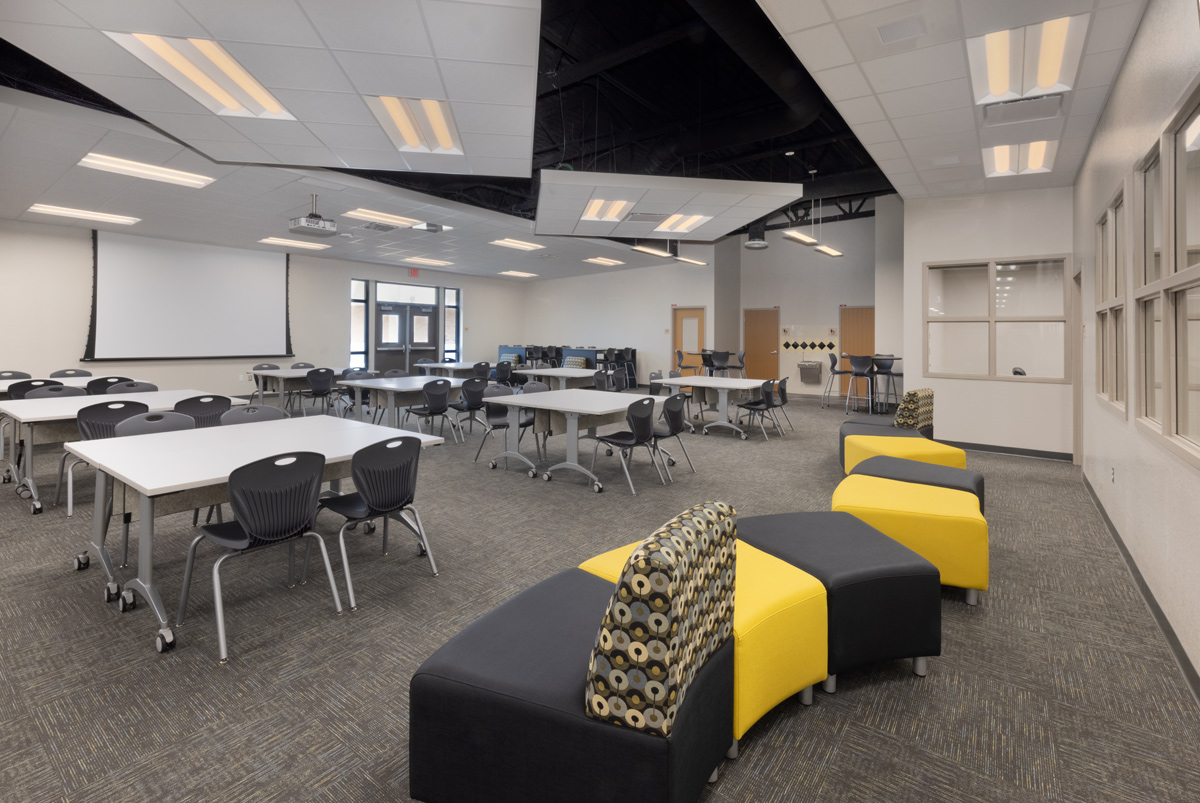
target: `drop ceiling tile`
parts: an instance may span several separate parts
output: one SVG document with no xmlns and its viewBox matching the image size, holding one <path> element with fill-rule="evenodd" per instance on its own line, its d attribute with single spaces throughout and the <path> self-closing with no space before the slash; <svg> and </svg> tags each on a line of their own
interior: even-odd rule
<svg viewBox="0 0 1200 803">
<path fill-rule="evenodd" d="M 475 175 L 494 176 L 502 176 L 522 178 L 528 178 L 532 172 L 532 166 L 529 158 L 518 159 L 490 157 L 472 157 L 468 159 L 470 167 L 470 172 Z"/>
<path fill-rule="evenodd" d="M 785 37 L 793 51 L 810 72 L 827 69 L 854 62 L 854 58 L 834 24 L 822 26 L 790 34 Z"/>
<path fill-rule="evenodd" d="M 193 144 L 192 139 L 243 142 L 248 139 L 227 122 L 230 118 L 205 113 L 201 114 L 185 114 L 144 111 L 139 114 L 145 120 L 172 135 Z"/>
<path fill-rule="evenodd" d="M 914 173 L 914 166 L 908 158 L 901 159 L 877 161 L 877 166 L 886 174 L 890 176 L 894 173 Z"/>
<path fill-rule="evenodd" d="M 536 70 L 524 66 L 478 63 L 440 59 L 439 64 L 446 90 L 451 100 L 489 102 L 510 105 L 533 106 L 536 94 Z"/>
<path fill-rule="evenodd" d="M 170 36 L 210 38 L 210 34 L 176 3 L 159 0 L 120 0 L 116 2 L 96 2 L 92 0 L 58 0 L 62 5 L 90 24 L 101 30 L 139 32 Z"/>
<path fill-rule="evenodd" d="M 930 170 L 963 165 L 982 165 L 982 151 L 978 148 L 956 154 L 944 154 L 932 156 L 912 157 L 911 162 L 918 171 Z"/>
<path fill-rule="evenodd" d="M 461 137 L 464 153 L 468 156 L 473 157 L 477 156 L 484 157 L 517 159 L 522 158 L 531 159 L 532 138 L 528 136 L 515 136 L 462 132 Z"/>
<path fill-rule="evenodd" d="M 1062 135 L 1065 118 L 1059 118 L 1013 124 L 1003 126 L 985 127 L 979 132 L 981 147 L 990 147 L 1002 144 L 1019 144 L 1044 140 L 1058 140 Z"/>
<path fill-rule="evenodd" d="M 874 96 L 869 95 L 864 97 L 842 101 L 837 107 L 838 111 L 846 122 L 851 125 L 886 120 L 887 116 Z"/>
<path fill-rule="evenodd" d="M 522 65 L 536 68 L 540 33 L 540 9 L 477 5 L 468 5 L 437 0 L 422 0 L 422 9 L 435 55 L 440 58 Z"/>
<path fill-rule="evenodd" d="M 983 178 L 976 179 L 959 181 L 945 182 L 937 184 L 926 184 L 929 190 L 931 195 L 951 195 L 974 194 L 982 193 L 986 187 Z"/>
<path fill-rule="evenodd" d="M 1055 0 L 1051 8 L 1044 3 L 1025 0 L 1020 2 L 997 2 L 993 0 L 960 0 L 960 6 L 966 37 L 975 37 L 996 31 L 1024 26 L 1064 16 L 1068 16 L 1091 11 L 1094 5 L 1093 0 Z"/>
<path fill-rule="evenodd" d="M 395 152 L 396 148 L 380 126 L 356 126 L 314 122 L 306 124 L 308 129 L 325 145 L 334 149 L 344 148 L 370 150 L 389 150 Z"/>
<path fill-rule="evenodd" d="M 897 133 L 902 139 L 906 139 L 972 130 L 976 128 L 976 119 L 974 110 L 970 108 L 959 108 L 923 115 L 916 115 L 893 120 L 893 125 Z"/>
<path fill-rule="evenodd" d="M 1109 87 L 1106 85 L 1076 90 L 1068 94 L 1066 99 L 1068 104 L 1064 110 L 1069 114 L 1099 114 L 1103 109 L 1108 95 Z"/>
<path fill-rule="evenodd" d="M 45 0 L 6 0 L 0 7 L 0 20 L 73 27 L 85 27 L 88 25 L 80 17 L 65 9 L 56 3 Z"/>
<path fill-rule="evenodd" d="M 551 184 L 546 182 L 542 187 L 538 197 L 565 201 L 569 199 L 578 199 L 578 206 L 582 209 L 583 203 L 593 195 L 593 187 L 588 185 Z"/>
<path fill-rule="evenodd" d="M 923 198 L 928 197 L 929 194 L 922 184 L 920 187 L 907 187 L 898 193 L 905 199 L 918 198 Z"/>
<path fill-rule="evenodd" d="M 739 210 L 756 216 L 760 214 L 763 209 L 775 209 L 784 204 L 780 202 L 790 203 L 790 200 L 777 197 L 764 196 L 760 195 L 751 195 L 730 209 L 727 215 L 732 216 L 739 214 Z"/>
<path fill-rule="evenodd" d="M 1090 136 L 1098 121 L 1099 115 L 1073 115 L 1067 119 L 1062 135 L 1064 138 L 1081 137 L 1085 137 Z"/>
<path fill-rule="evenodd" d="M 972 108 L 974 104 L 969 79 L 961 78 L 879 94 L 878 99 L 889 116 L 896 118 L 932 113 L 957 108 Z"/>
<path fill-rule="evenodd" d="M 839 19 L 844 19 L 900 4 L 906 0 L 829 0 L 835 16 Z"/>
<path fill-rule="evenodd" d="M 904 145 L 910 156 L 914 157 L 953 154 L 969 150 L 973 150 L 979 147 L 979 137 L 975 131 L 970 131 L 906 140 Z"/>
<path fill-rule="evenodd" d="M 243 162 L 274 162 L 275 160 L 269 153 L 253 143 L 242 141 L 237 141 L 189 139 L 189 144 L 216 161 Z"/>
<path fill-rule="evenodd" d="M 867 150 L 875 160 L 895 159 L 908 157 L 908 153 L 900 141 L 886 141 L 873 144 L 869 146 L 865 146 Z"/>
<path fill-rule="evenodd" d="M 256 79 L 268 89 L 283 88 L 349 92 L 352 88 L 330 52 L 326 50 L 244 42 L 226 42 L 225 49 Z"/>
<path fill-rule="evenodd" d="M 857 64 L 851 64 L 819 72 L 813 73 L 813 77 L 830 100 L 836 102 L 872 94 L 871 86 L 867 82 Z"/>
<path fill-rule="evenodd" d="M 175 0 L 182 6 L 210 32 L 213 38 L 223 41 L 245 41 L 322 48 L 324 42 L 293 0 L 200 0 Z"/>
<path fill-rule="evenodd" d="M 328 47 L 333 50 L 350 50 L 418 56 L 433 56 L 416 0 L 355 0 L 350 14 L 346 6 L 324 0 L 299 0 L 300 4 Z"/>
<path fill-rule="evenodd" d="M 450 104 L 456 126 L 461 134 L 466 132 L 531 136 L 534 125 L 534 109 L 530 107 L 461 102 L 455 101 Z"/>
<path fill-rule="evenodd" d="M 620 236 L 615 230 L 622 229 L 625 225 L 612 222 L 596 221 L 585 221 L 579 220 L 572 225 L 568 225 L 565 229 L 559 228 L 553 233 L 567 233 L 579 236 L 586 236 L 605 237 L 611 235 Z M 539 234 L 543 232 L 540 226 L 536 229 Z"/>
<path fill-rule="evenodd" d="M 981 178 L 981 170 L 979 165 L 962 165 L 960 166 L 921 171 L 918 176 L 925 184 L 935 184 L 970 179 Z"/>
<path fill-rule="evenodd" d="M 777 29 L 784 35 L 800 30 L 829 22 L 831 18 L 822 0 L 757 0 Z"/>
<path fill-rule="evenodd" d="M 437 69 L 437 60 L 430 58 L 383 54 L 336 51 L 335 56 L 345 70 L 357 92 L 362 94 L 445 100 L 447 96 Z"/>
<path fill-rule="evenodd" d="M 872 87 L 880 93 L 915 87 L 967 76 L 967 68 L 964 43 L 959 40 L 865 62 L 861 66 Z"/>
<path fill-rule="evenodd" d="M 447 154 L 442 155 L 418 153 L 407 153 L 403 155 L 412 170 L 423 172 L 454 173 L 465 174 L 471 172 L 467 159 L 463 156 Z"/>
<path fill-rule="evenodd" d="M 1082 89 L 1113 84 L 1125 54 L 1125 50 L 1112 50 L 1099 53 L 1085 55 L 1080 66 L 1076 89 Z"/>
<path fill-rule="evenodd" d="M 139 114 L 144 111 L 170 112 L 188 114 L 209 114 L 208 110 L 189 95 L 170 83 L 159 78 L 143 78 L 123 76 L 89 75 L 85 81 L 90 88 L 128 110 Z"/>
<path fill-rule="evenodd" d="M 892 185 L 898 189 L 911 186 L 923 186 L 920 180 L 914 172 L 906 172 L 904 173 L 889 173 L 888 178 Z"/>
<path fill-rule="evenodd" d="M 150 78 L 156 78 L 157 74 L 97 29 L 56 27 L 10 22 L 0 22 L 0 37 L 86 84 L 89 74 L 120 75 Z"/>
<path fill-rule="evenodd" d="M 1081 156 L 1086 153 L 1090 140 L 1090 136 L 1084 136 L 1080 137 L 1065 137 L 1060 141 L 1056 157 L 1056 161 L 1060 159 Z"/>
<path fill-rule="evenodd" d="M 691 189 L 672 190 L 664 189 L 650 189 L 645 191 L 639 202 L 658 203 L 681 205 L 694 199 L 698 193 L 697 190 Z"/>
<path fill-rule="evenodd" d="M 59 147 L 73 151 L 86 151 L 102 139 L 104 131 L 88 130 L 83 131 L 48 124 L 41 116 L 18 114 L 10 124 L 6 132 L 6 138 L 11 137 L 48 146 Z"/>
<path fill-rule="evenodd" d="M 1095 12 L 1090 21 L 1085 52 L 1090 54 L 1108 50 L 1123 49 L 1128 45 L 1139 23 L 1143 9 L 1141 2 L 1129 2 L 1124 4 L 1100 9 Z"/>
<path fill-rule="evenodd" d="M 298 119 L 305 122 L 336 123 L 351 125 L 377 125 L 376 120 L 359 94 L 350 92 L 325 92 L 290 89 L 274 89 L 273 94 L 286 109 Z"/>
<path fill-rule="evenodd" d="M 231 127 L 238 131 L 248 139 L 261 145 L 287 145 L 320 146 L 321 142 L 301 122 L 278 120 L 232 117 L 226 118 Z"/>
<path fill-rule="evenodd" d="M 691 204 L 721 206 L 728 207 L 747 199 L 748 195 L 704 191 L 696 195 L 689 204 L 689 210 Z"/>
<path fill-rule="evenodd" d="M 885 121 L 869 123 L 851 127 L 859 140 L 864 146 L 897 139 L 895 132 L 889 122 Z"/>
</svg>

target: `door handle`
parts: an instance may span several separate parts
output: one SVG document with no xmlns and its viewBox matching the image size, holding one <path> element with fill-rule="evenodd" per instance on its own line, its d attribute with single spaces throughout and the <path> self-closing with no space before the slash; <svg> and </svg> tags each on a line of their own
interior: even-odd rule
<svg viewBox="0 0 1200 803">
<path fill-rule="evenodd" d="M 771 354 L 776 355 L 778 354 L 778 350 L 774 350 L 769 353 Z"/>
</svg>

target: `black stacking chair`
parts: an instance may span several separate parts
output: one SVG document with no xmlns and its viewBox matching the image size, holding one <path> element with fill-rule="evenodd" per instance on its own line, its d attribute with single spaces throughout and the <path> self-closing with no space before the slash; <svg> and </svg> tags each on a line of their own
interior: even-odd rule
<svg viewBox="0 0 1200 803">
<path fill-rule="evenodd" d="M 834 385 L 838 377 L 852 373 L 849 371 L 838 368 L 838 356 L 834 353 L 830 353 L 829 356 L 831 365 L 829 376 L 821 400 L 821 407 L 825 408 L 829 396 L 833 390 Z"/>
<path fill-rule="evenodd" d="M 277 407 L 271 406 L 247 405 L 232 408 L 220 416 L 220 425 L 225 426 L 286 419 L 290 417 L 287 411 Z"/>
<path fill-rule="evenodd" d="M 444 437 L 444 428 L 446 420 L 450 422 L 452 430 L 452 437 L 456 443 L 459 442 L 457 436 L 458 425 L 456 420 L 447 415 L 450 386 L 450 380 L 443 378 L 428 381 L 423 387 L 423 393 L 425 400 L 425 404 L 408 408 L 401 421 L 402 428 L 409 415 L 414 415 L 420 418 L 428 419 L 432 434 L 432 421 L 434 417 L 439 417 L 443 420 L 441 432 Z M 418 432 L 422 431 L 418 420 Z"/>
<path fill-rule="evenodd" d="M 14 400 L 25 399 L 29 392 L 49 387 L 61 386 L 63 384 L 57 380 L 47 379 L 27 379 L 15 382 L 9 385 L 8 392 L 9 399 Z"/>
<path fill-rule="evenodd" d="M 428 369 L 421 366 L 428 364 L 435 362 L 433 359 L 427 358 L 421 358 L 416 361 L 417 372 L 419 376 L 428 376 Z"/>
<path fill-rule="evenodd" d="M 403 369 L 390 369 L 384 373 L 384 378 L 405 378 L 410 376 L 409 372 Z"/>
<path fill-rule="evenodd" d="M 701 359 L 702 363 L 701 370 L 702 375 L 712 376 L 714 370 L 713 353 L 706 351 L 701 354 Z"/>
<path fill-rule="evenodd" d="M 661 482 L 665 485 L 665 480 L 655 458 L 653 442 L 654 438 L 654 399 L 644 398 L 632 403 L 627 410 L 627 424 L 631 429 L 597 437 L 590 471 L 594 474 L 596 457 L 599 445 L 603 443 L 618 451 L 622 467 L 632 493 L 636 494 L 628 468 L 627 458 L 631 461 L 634 448 L 639 445 L 645 445 Z"/>
<path fill-rule="evenodd" d="M 306 362 L 296 362 L 291 365 L 291 369 L 311 369 L 316 367 L 314 364 Z"/>
<path fill-rule="evenodd" d="M 312 399 L 315 408 L 317 400 L 321 400 L 321 413 L 326 414 L 329 409 L 333 390 L 334 372 L 328 368 L 313 368 L 307 372 L 306 377 L 309 386 L 307 390 L 300 390 L 301 413 L 303 411 L 303 399 Z"/>
<path fill-rule="evenodd" d="M 0 372 L 0 380 L 7 381 L 24 379 L 28 379 L 32 378 L 32 375 L 24 372 L 12 370 L 4 370 Z"/>
<path fill-rule="evenodd" d="M 664 386 L 660 384 L 656 384 L 654 380 L 663 380 L 662 370 L 653 371 L 648 375 L 649 389 L 649 394 L 652 396 L 659 396 Z"/>
<path fill-rule="evenodd" d="M 512 365 L 511 361 L 501 361 L 496 364 L 495 373 L 495 380 L 498 384 L 507 385 L 511 385 L 512 381 Z"/>
<path fill-rule="evenodd" d="M 132 416 L 148 412 L 148 405 L 140 402 L 112 400 L 82 408 L 77 415 L 76 422 L 82 440 L 94 440 L 114 437 L 116 424 Z M 64 471 L 67 476 L 67 516 L 73 516 L 73 470 L 79 464 L 85 461 L 75 457 L 68 467 L 66 463 L 70 453 L 64 451 L 60 464 L 58 479 L 56 485 L 54 505 L 58 505 Z M 96 500 L 96 504 L 102 504 L 101 500 Z"/>
<path fill-rule="evenodd" d="M 882 355 L 878 354 L 873 357 L 876 393 L 883 389 L 883 413 L 890 409 L 891 399 L 895 397 L 897 406 L 900 402 L 900 398 L 895 381 L 898 376 L 903 376 L 894 371 L 895 357 L 890 354 Z"/>
<path fill-rule="evenodd" d="M 609 375 L 608 379 L 609 383 L 609 390 L 616 392 L 622 392 L 628 388 L 628 377 L 623 365 L 615 365 L 613 370 Z"/>
<path fill-rule="evenodd" d="M 83 369 L 61 369 L 51 373 L 49 378 L 87 377 L 91 377 L 92 373 Z"/>
<path fill-rule="evenodd" d="M 774 404 L 774 397 L 773 388 L 776 380 L 771 379 L 765 381 L 761 387 L 761 395 L 759 399 L 738 404 L 738 408 L 745 411 L 748 416 L 747 426 L 752 427 L 755 416 L 759 418 L 761 428 L 765 439 L 769 440 L 765 426 L 765 417 L 770 414 L 770 410 Z M 783 432 L 777 421 L 773 418 L 774 423 L 781 433 Z M 739 423 L 742 415 L 739 413 Z"/>
<path fill-rule="evenodd" d="M 745 378 L 745 350 L 740 350 L 737 356 L 737 364 L 730 362 L 727 367 L 732 370 L 738 370 L 741 374 L 742 378 Z"/>
<path fill-rule="evenodd" d="M 485 406 L 485 417 L 487 421 L 487 429 L 482 439 L 474 459 L 476 463 L 488 436 L 496 430 L 502 430 L 506 431 L 509 427 L 509 406 L 500 404 L 487 404 L 486 399 L 498 396 L 514 395 L 513 390 L 509 387 L 501 385 L 491 385 L 484 390 Z M 522 410 L 519 416 L 518 448 L 525 430 L 534 424 L 535 415 L 533 410 Z"/>
<path fill-rule="evenodd" d="M 868 404 L 868 413 L 873 413 L 874 387 L 873 371 L 874 361 L 871 356 L 854 356 L 849 356 L 851 368 L 845 403 L 846 413 L 849 413 L 852 399 L 854 403 L 856 412 L 859 399 L 865 398 Z M 856 388 L 859 388 L 858 380 L 866 380 L 867 390 L 865 397 L 856 393 Z"/>
<path fill-rule="evenodd" d="M 420 553 L 428 558 L 433 575 L 437 577 L 438 571 L 417 510 L 412 506 L 415 496 L 421 440 L 408 436 L 377 443 L 357 451 L 352 458 L 352 477 L 356 492 L 320 499 L 318 512 L 326 509 L 347 519 L 339 531 L 339 544 L 351 612 L 357 609 L 345 541 L 345 532 L 360 523 L 382 518 L 382 554 L 388 553 L 389 520 L 394 516 L 417 536 Z"/>
<path fill-rule="evenodd" d="M 312 528 L 317 511 L 325 462 L 324 455 L 311 452 L 291 452 L 255 461 L 234 470 L 228 479 L 229 501 L 235 516 L 234 521 L 203 525 L 188 552 L 176 626 L 183 626 L 197 546 L 205 539 L 224 550 L 213 566 L 214 599 L 221 664 L 228 660 L 220 571 L 221 566 L 227 559 L 272 546 L 288 544 L 293 554 L 296 542 L 303 538 L 312 538 L 319 545 L 337 612 L 341 614 L 342 608 L 324 541 Z M 289 558 L 288 575 L 289 585 L 293 584 L 294 570 L 293 561 Z"/>
<path fill-rule="evenodd" d="M 786 406 L 788 402 L 787 392 L 786 388 L 788 377 L 784 377 L 777 384 L 775 388 L 775 397 L 771 406 L 769 412 L 775 420 L 777 425 L 780 424 L 773 411 L 777 410 L 782 411 L 788 423 L 793 432 L 794 428 L 786 411 Z"/>
<path fill-rule="evenodd" d="M 676 463 L 670 452 L 661 446 L 661 441 L 675 437 L 693 473 L 695 469 L 682 440 L 679 436 L 685 427 L 690 425 L 685 416 L 685 407 L 688 401 L 686 394 L 678 393 L 665 400 L 661 417 L 665 422 L 666 426 L 662 428 L 655 427 L 653 434 L 653 450 L 657 453 L 667 472 L 667 478 L 673 482 L 669 468 Z"/>
<path fill-rule="evenodd" d="M 478 413 L 484 409 L 484 391 L 488 386 L 489 382 L 486 376 L 477 376 L 464 381 L 461 387 L 461 399 L 456 402 L 449 403 L 448 407 L 459 412 L 458 423 L 461 431 L 461 423 L 465 416 L 471 421 L 471 432 L 473 432 L 473 424 L 477 420 L 486 427 L 486 421 L 479 418 Z M 487 362 L 475 365 L 477 373 L 479 365 L 488 366 Z"/>
<path fill-rule="evenodd" d="M 339 386 L 337 390 L 336 405 L 341 405 L 343 417 L 348 417 L 356 411 L 354 405 L 355 392 L 353 388 Z M 371 372 L 360 369 L 348 369 L 342 373 L 340 380 L 372 379 Z M 371 393 L 369 389 L 358 389 L 360 397 L 360 405 L 366 410 L 370 408 Z"/>
<path fill-rule="evenodd" d="M 254 397 L 257 393 L 261 404 L 265 399 L 265 389 L 267 378 L 256 374 L 251 374 L 255 383 L 255 391 L 252 395 L 249 403 L 254 404 Z M 253 366 L 251 370 L 256 371 L 279 370 L 279 366 L 271 363 L 261 363 Z M 279 382 L 282 388 L 283 383 L 281 379 Z"/>
<path fill-rule="evenodd" d="M 138 393 L 149 392 L 156 392 L 160 389 L 154 384 L 145 382 L 127 381 L 108 385 L 106 392 L 107 395 Z"/>
<path fill-rule="evenodd" d="M 728 377 L 729 369 L 728 361 L 730 355 L 728 351 L 715 351 L 711 354 L 712 366 L 712 375 L 716 375 L 717 373 L 721 373 Z"/>
<path fill-rule="evenodd" d="M 196 428 L 206 428 L 220 426 L 222 415 L 231 409 L 232 403 L 230 398 L 222 396 L 195 396 L 180 401 L 174 405 L 174 412 L 185 414 L 194 419 Z"/>
<path fill-rule="evenodd" d="M 609 371 L 615 366 L 616 360 L 614 347 L 606 349 L 603 357 L 597 357 L 596 361 L 599 368 L 603 368 L 607 371 Z"/>
<path fill-rule="evenodd" d="M 593 373 L 594 385 L 594 389 L 604 391 L 610 390 L 609 375 L 603 370 L 598 370 Z"/>
<path fill-rule="evenodd" d="M 25 399 L 44 398 L 58 398 L 84 396 L 88 394 L 84 388 L 61 385 L 48 385 L 30 390 L 25 395 Z"/>
<path fill-rule="evenodd" d="M 692 417 L 691 410 L 692 393 L 687 391 L 680 391 L 680 395 L 684 395 L 687 400 L 687 417 L 689 421 L 688 425 L 691 431 L 694 432 L 694 427 L 690 422 Z M 668 378 L 673 379 L 682 379 L 682 373 L 676 369 L 668 372 Z M 703 404 L 701 401 L 701 407 L 703 410 Z"/>
<path fill-rule="evenodd" d="M 89 395 L 105 395 L 110 387 L 116 384 L 134 381 L 126 377 L 116 376 L 97 377 L 87 383 L 86 388 Z"/>
<path fill-rule="evenodd" d="M 290 410 L 297 396 L 303 393 L 303 390 L 286 390 L 286 385 L 289 380 L 283 380 L 279 380 L 280 392 L 285 394 L 285 398 L 284 407 Z M 291 369 L 297 369 L 310 370 L 316 368 L 314 364 L 306 362 L 296 362 L 291 365 Z"/>
<path fill-rule="evenodd" d="M 474 363 L 473 369 L 475 377 L 482 378 L 486 380 L 490 379 L 491 368 L 491 364 L 486 361 Z"/>
</svg>

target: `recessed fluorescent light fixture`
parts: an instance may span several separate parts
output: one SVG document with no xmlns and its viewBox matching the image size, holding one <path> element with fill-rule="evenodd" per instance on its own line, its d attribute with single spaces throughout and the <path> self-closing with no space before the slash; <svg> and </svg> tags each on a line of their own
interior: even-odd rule
<svg viewBox="0 0 1200 803">
<path fill-rule="evenodd" d="M 670 251 L 643 245 L 636 245 L 631 248 L 633 250 L 661 257 L 671 258 L 675 256 Z"/>
<path fill-rule="evenodd" d="M 331 247 L 331 245 L 306 242 L 275 237 L 269 237 L 257 241 L 261 243 L 314 250 L 323 250 Z"/>
<path fill-rule="evenodd" d="M 843 256 L 843 253 L 827 245 L 818 245 L 814 249 L 831 257 L 838 257 Z"/>
<path fill-rule="evenodd" d="M 447 261 L 418 257 L 406 257 L 402 261 L 419 264 L 439 267 L 453 265 L 454 263 Z"/>
<path fill-rule="evenodd" d="M 89 152 L 77 165 L 109 172 L 196 188 L 204 187 L 213 182 L 214 178 L 186 172 Z"/>
<path fill-rule="evenodd" d="M 589 221 L 619 222 L 632 210 L 632 202 L 621 200 L 610 201 L 605 199 L 591 199 L 587 205 L 580 220 Z"/>
<path fill-rule="evenodd" d="M 670 216 L 655 228 L 655 231 L 668 232 L 679 234 L 687 233 L 699 226 L 711 220 L 713 216 L 676 214 Z"/>
<path fill-rule="evenodd" d="M 1090 17 L 1087 13 L 1071 17 L 1064 17 L 1020 28 L 993 32 L 980 37 L 968 38 L 967 44 L 973 91 L 976 104 L 987 104 L 1067 91 L 1073 88 L 1078 70 Z"/>
<path fill-rule="evenodd" d="M 546 246 L 508 238 L 500 240 L 491 241 L 492 244 L 515 249 L 527 251 L 538 250 Z"/>
<path fill-rule="evenodd" d="M 503 271 L 498 275 L 503 275 L 516 277 L 523 278 L 536 277 L 537 274 L 518 271 L 513 271 Z"/>
<path fill-rule="evenodd" d="M 422 222 L 411 226 L 415 230 L 427 231 L 436 233 L 438 232 L 451 231 L 454 227 L 447 225 L 426 223 Z"/>
<path fill-rule="evenodd" d="M 361 208 L 343 213 L 343 216 L 363 220 L 378 222 L 400 227 L 414 227 L 423 222 L 418 220 Z"/>
<path fill-rule="evenodd" d="M 705 266 L 709 263 L 682 256 L 678 256 L 674 259 L 677 261 L 683 262 L 694 265 Z"/>
<path fill-rule="evenodd" d="M 133 217 L 69 208 L 40 204 L 35 204 L 26 211 L 37 213 L 125 225 L 131 225 L 140 221 L 141 219 Z"/>
<path fill-rule="evenodd" d="M 463 154 L 462 144 L 447 101 L 364 95 L 365 101 L 397 149 L 404 152 L 417 152 L 439 154 Z"/>
<path fill-rule="evenodd" d="M 784 229 L 782 234 L 806 245 L 816 245 L 819 241 L 798 229 Z"/>
<path fill-rule="evenodd" d="M 1050 172 L 1053 167 L 1058 145 L 1058 141 L 1039 141 L 1018 145 L 1001 145 L 983 149 L 983 166 L 987 177 L 1008 176 Z"/>
<path fill-rule="evenodd" d="M 607 266 L 613 266 L 625 264 L 623 261 L 607 258 L 589 258 L 582 261 Z"/>
<path fill-rule="evenodd" d="M 163 77 L 214 113 L 225 116 L 253 117 L 263 119 L 296 120 L 276 99 L 215 41 L 205 39 L 169 37 L 137 33 L 120 33 L 105 31 L 106 35 Z"/>
</svg>

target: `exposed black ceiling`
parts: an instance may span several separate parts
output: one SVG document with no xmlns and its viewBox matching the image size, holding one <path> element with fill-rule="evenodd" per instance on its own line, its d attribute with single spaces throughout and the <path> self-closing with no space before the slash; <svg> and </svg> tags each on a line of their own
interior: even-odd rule
<svg viewBox="0 0 1200 803">
<path fill-rule="evenodd" d="M 893 192 L 891 185 L 756 4 L 745 0 L 543 0 L 532 179 L 379 171 L 344 171 L 448 199 L 531 219 L 536 211 L 540 169 L 555 169 L 782 182 L 805 182 L 806 198 L 880 195 Z M 54 69 L 0 39 L 0 84 L 127 116 L 134 116 Z M 809 169 L 819 170 L 811 182 Z"/>
</svg>

